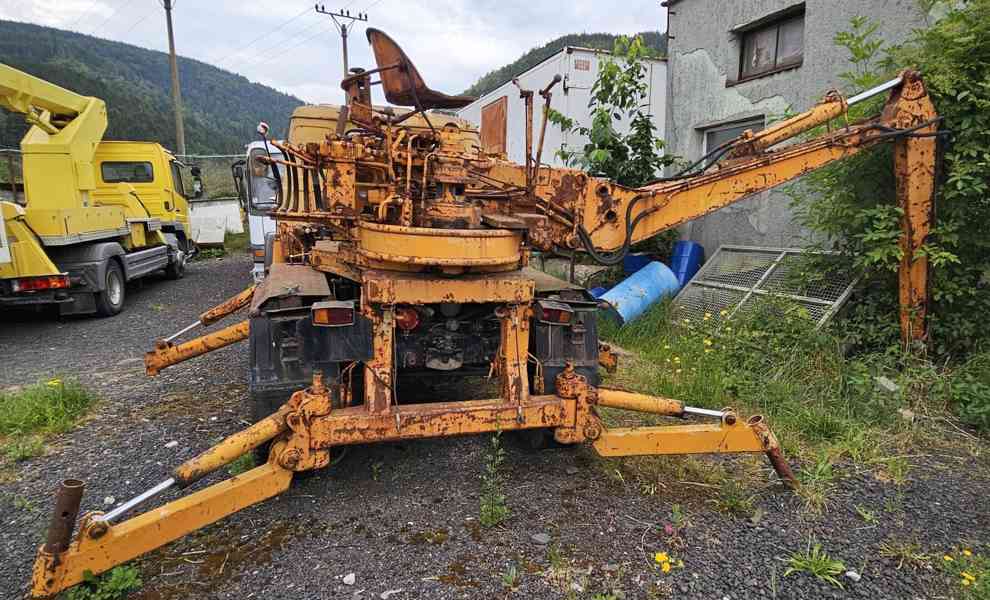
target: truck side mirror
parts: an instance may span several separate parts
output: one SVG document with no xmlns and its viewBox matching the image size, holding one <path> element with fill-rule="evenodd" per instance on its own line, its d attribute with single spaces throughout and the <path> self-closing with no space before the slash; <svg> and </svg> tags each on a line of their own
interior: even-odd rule
<svg viewBox="0 0 990 600">
<path fill-rule="evenodd" d="M 204 197 L 204 186 L 200 170 L 194 167 L 191 171 L 193 181 L 192 182 L 192 199 L 198 199 Z"/>
</svg>

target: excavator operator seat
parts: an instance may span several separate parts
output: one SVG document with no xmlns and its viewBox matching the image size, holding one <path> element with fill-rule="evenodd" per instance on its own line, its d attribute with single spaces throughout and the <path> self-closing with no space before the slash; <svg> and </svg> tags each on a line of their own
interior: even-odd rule
<svg viewBox="0 0 990 600">
<path fill-rule="evenodd" d="M 391 104 L 401 106 L 412 106 L 421 111 L 433 109 L 456 109 L 465 107 L 477 98 L 462 95 L 452 96 L 430 89 L 412 62 L 394 40 L 378 29 L 368 28 L 367 37 L 374 53 L 386 100 Z"/>
</svg>

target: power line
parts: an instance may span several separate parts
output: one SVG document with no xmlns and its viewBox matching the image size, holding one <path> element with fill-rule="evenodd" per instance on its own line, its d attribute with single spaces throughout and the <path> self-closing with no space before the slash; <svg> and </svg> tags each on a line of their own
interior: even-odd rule
<svg viewBox="0 0 990 600">
<path fill-rule="evenodd" d="M 109 22 L 111 18 L 113 18 L 121 6 L 119 5 L 113 8 L 108 16 L 101 23 L 91 30 L 88 35 L 92 36 L 99 30 Z"/>
<path fill-rule="evenodd" d="M 259 66 L 267 63 L 283 55 L 289 51 L 317 37 L 318 36 L 327 32 L 331 29 L 332 22 L 325 22 L 324 27 L 312 35 L 298 41 L 297 42 L 286 47 L 280 52 L 268 57 L 252 66 Z"/>
<path fill-rule="evenodd" d="M 267 57 L 270 52 L 283 46 L 286 42 L 284 40 L 276 43 L 259 52 L 253 57 L 248 59 L 244 64 L 249 64 Z M 289 41 L 296 38 L 300 35 L 311 30 L 315 27 L 325 23 L 319 20 L 314 20 L 308 25 L 292 34 L 291 35 Z"/>
<path fill-rule="evenodd" d="M 242 53 L 249 47 L 261 40 L 280 30 L 290 23 L 294 21 L 310 11 L 312 9 L 308 6 L 303 10 L 274 28 L 268 30 L 245 44 L 241 45 L 239 49 L 234 52 L 229 54 L 222 59 L 213 63 L 218 66 L 237 55 Z"/>
<path fill-rule="evenodd" d="M 82 12 L 79 17 L 72 22 L 69 26 L 70 29 L 75 28 L 80 22 L 84 20 L 93 7 L 97 4 L 98 0 L 93 0 Z"/>
<path fill-rule="evenodd" d="M 156 11 L 152 7 L 152 10 L 147 11 L 145 14 L 133 23 L 122 33 L 118 37 L 122 39 L 129 34 L 138 26 L 142 23 L 150 16 Z"/>
</svg>

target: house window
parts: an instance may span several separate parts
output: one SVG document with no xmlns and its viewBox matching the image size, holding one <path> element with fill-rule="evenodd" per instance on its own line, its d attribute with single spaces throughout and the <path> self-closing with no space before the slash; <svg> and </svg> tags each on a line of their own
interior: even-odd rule
<svg viewBox="0 0 990 600">
<path fill-rule="evenodd" d="M 483 152 L 490 154 L 506 154 L 507 101 L 507 97 L 503 96 L 482 108 L 480 139 Z"/>
<path fill-rule="evenodd" d="M 792 14 L 741 32 L 741 58 L 739 79 L 744 80 L 798 66 L 802 63 L 803 55 L 804 28 L 804 12 L 796 15 Z"/>
<path fill-rule="evenodd" d="M 729 123 L 712 127 L 704 130 L 704 155 L 710 153 L 725 143 L 738 137 L 747 130 L 752 130 L 754 133 L 764 128 L 764 117 L 762 117 Z M 715 157 L 713 156 L 707 160 L 705 166 L 709 165 Z"/>
</svg>

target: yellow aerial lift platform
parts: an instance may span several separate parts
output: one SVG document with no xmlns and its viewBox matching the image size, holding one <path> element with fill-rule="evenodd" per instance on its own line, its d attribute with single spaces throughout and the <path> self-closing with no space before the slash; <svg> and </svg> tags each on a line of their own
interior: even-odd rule
<svg viewBox="0 0 990 600">
<path fill-rule="evenodd" d="M 124 304 L 125 282 L 163 269 L 170 278 L 181 278 L 186 258 L 195 250 L 187 234 L 189 196 L 183 186 L 180 162 L 156 142 L 102 141 L 108 123 L 105 103 L 100 99 L 82 96 L 0 63 L 0 107 L 21 114 L 31 126 L 21 142 L 25 206 L 0 201 L 0 306 L 58 304 L 63 314 L 95 312 L 105 317 L 120 312 Z M 197 171 L 193 173 L 195 189 L 202 190 Z"/>
<path fill-rule="evenodd" d="M 810 111 L 726 143 L 685 173 L 632 190 L 576 170 L 545 166 L 529 152 L 524 166 L 481 152 L 475 131 L 449 122 L 440 126 L 426 110 L 456 108 L 472 100 L 432 91 L 400 48 L 384 32 L 367 30 L 379 68 L 355 73 L 342 82 L 348 101 L 335 129 L 318 142 L 277 144 L 283 158 L 267 159 L 284 167 L 279 182 L 272 264 L 264 281 L 200 317 L 207 324 L 249 305 L 249 320 L 188 342 L 161 341 L 145 358 L 149 373 L 240 339 L 250 338 L 256 423 L 178 467 L 167 480 L 109 512 L 88 512 L 72 536 L 84 484 L 70 479 L 59 490 L 51 529 L 35 563 L 32 593 L 40 598 L 79 583 L 87 572 L 97 574 L 287 489 L 296 472 L 326 467 L 339 446 L 502 431 L 527 431 L 562 444 L 588 442 L 603 456 L 763 452 L 784 481 L 794 481 L 771 430 L 759 415 L 743 420 L 732 410 L 690 408 L 679 401 L 598 387 L 598 364 L 611 358 L 597 342 L 594 301 L 584 291 L 527 268 L 531 249 L 583 251 L 605 264 L 618 262 L 632 243 L 879 144 L 893 143 L 898 198 L 904 210 L 904 261 L 901 268 L 902 326 L 906 342 L 924 339 L 928 263 L 920 249 L 931 222 L 938 118 L 920 77 L 909 70 L 890 83 L 850 99 L 833 92 Z M 481 374 L 500 382 L 500 394 L 492 399 L 414 404 L 398 401 L 399 378 L 438 375 L 449 378 Z M 266 464 L 124 521 L 122 516 L 171 487 L 185 488 L 249 451 L 269 446 Z M 608 429 L 598 414 L 602 406 L 682 418 L 708 418 L 710 423 Z M 774 147 L 844 116 L 851 103 L 890 90 L 882 114 L 854 124 L 841 124 L 801 142 Z M 390 103 L 415 108 L 404 114 L 372 108 L 369 88 L 378 82 Z M 308 376 L 308 387 L 280 396 L 268 394 Z M 548 107 L 552 84 L 540 92 Z M 532 140 L 532 118 L 527 117 L 527 141 Z"/>
</svg>

